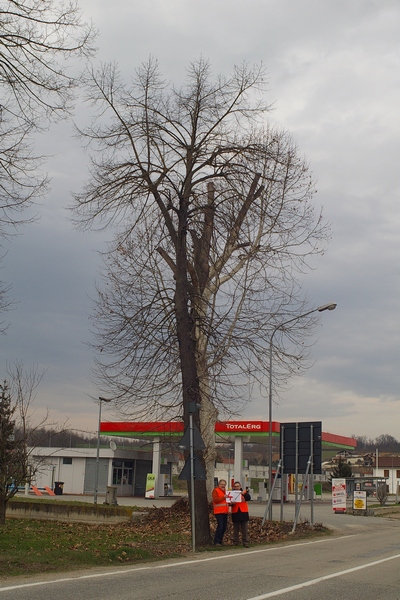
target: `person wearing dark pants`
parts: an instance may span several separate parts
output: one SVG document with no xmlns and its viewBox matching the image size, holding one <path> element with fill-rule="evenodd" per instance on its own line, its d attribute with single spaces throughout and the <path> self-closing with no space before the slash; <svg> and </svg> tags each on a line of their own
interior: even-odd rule
<svg viewBox="0 0 400 600">
<path fill-rule="evenodd" d="M 243 492 L 240 482 L 234 482 L 234 490 L 241 490 L 241 501 L 232 504 L 232 518 L 234 534 L 233 535 L 233 545 L 239 545 L 239 532 L 241 532 L 243 547 L 249 547 L 248 531 L 249 511 L 247 502 L 252 498 L 247 491 Z"/>
<path fill-rule="evenodd" d="M 214 537 L 214 545 L 219 546 L 223 545 L 223 538 L 226 530 L 229 507 L 226 498 L 226 481 L 222 479 L 218 482 L 218 486 L 214 489 L 212 493 L 213 511 L 217 522 L 217 526 Z"/>
</svg>

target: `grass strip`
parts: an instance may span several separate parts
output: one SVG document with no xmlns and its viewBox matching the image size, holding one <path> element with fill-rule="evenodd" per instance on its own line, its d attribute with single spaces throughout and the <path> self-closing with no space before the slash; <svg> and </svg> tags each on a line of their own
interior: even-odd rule
<svg viewBox="0 0 400 600">
<path fill-rule="evenodd" d="M 78 523 L 72 524 L 20 519 L 9 519 L 0 530 L 0 577 L 42 572 L 58 571 L 126 563 L 132 563 L 159 558 L 178 556 L 188 551 L 190 544 L 190 533 L 174 532 L 174 522 L 169 530 L 153 531 L 138 531 L 137 525 L 130 522 L 112 525 L 89 525 Z"/>
<path fill-rule="evenodd" d="M 148 510 L 148 516 L 142 521 L 128 521 L 116 524 L 98 524 L 68 523 L 10 518 L 0 530 L 0 578 L 41 573 L 58 572 L 103 566 L 130 564 L 188 555 L 191 549 L 191 534 L 189 509 L 187 503 L 181 501 L 170 508 L 153 508 Z M 313 536 L 325 535 L 330 532 L 320 525 L 312 527 L 308 522 L 299 523 L 294 536 L 290 535 L 292 523 L 284 522 L 268 522 L 261 530 L 261 518 L 250 518 L 249 527 L 250 540 L 252 546 Z M 229 519 L 226 535 L 226 543 L 229 548 L 232 537 L 232 525 Z M 210 546 L 209 550 L 216 551 L 225 550 Z M 211 517 L 212 529 L 216 525 Z"/>
</svg>

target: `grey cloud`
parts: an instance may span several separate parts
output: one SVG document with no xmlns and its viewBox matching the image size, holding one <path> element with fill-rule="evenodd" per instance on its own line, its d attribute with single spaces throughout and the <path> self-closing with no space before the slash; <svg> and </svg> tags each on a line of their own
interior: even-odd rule
<svg viewBox="0 0 400 600">
<path fill-rule="evenodd" d="M 325 254 L 312 263 L 316 270 L 304 277 L 303 286 L 316 306 L 332 300 L 339 304 L 335 312 L 323 314 L 312 351 L 314 363 L 305 376 L 290 380 L 291 390 L 283 391 L 275 412 L 280 419 L 324 419 L 324 430 L 374 436 L 384 432 L 399 437 L 391 410 L 398 405 L 400 384 L 399 365 L 400 330 L 397 305 L 400 292 L 398 231 L 400 226 L 399 169 L 400 42 L 399 38 L 400 8 L 397 0 L 338 2 L 271 0 L 250 0 L 245 7 L 240 0 L 194 3 L 182 0 L 117 3 L 111 14 L 108 3 L 96 0 L 82 0 L 81 5 L 88 18 L 92 16 L 100 31 L 98 61 L 117 60 L 126 78 L 150 55 L 157 56 L 167 80 L 182 81 L 188 62 L 202 56 L 209 58 L 214 73 L 229 73 L 236 62 L 264 62 L 269 74 L 267 99 L 275 105 L 268 118 L 291 131 L 300 149 L 308 158 L 318 183 L 317 207 L 322 204 L 326 218 L 332 223 L 332 241 Z M 37 402 L 52 406 L 59 415 L 71 408 L 72 418 L 95 429 L 97 408 L 90 397 L 98 393 L 91 380 L 92 353 L 87 344 L 91 340 L 89 316 L 99 260 L 96 250 L 104 250 L 105 236 L 74 232 L 65 207 L 70 203 L 70 192 L 79 190 L 87 174 L 87 158 L 73 138 L 72 125 L 54 127 L 37 141 L 41 150 L 55 156 L 46 164 L 53 178 L 52 190 L 40 208 L 41 222 L 24 229 L 21 236 L 11 241 L 0 276 L 13 285 L 12 294 L 19 302 L 8 315 L 11 325 L 0 350 L 0 364 L 16 358 L 48 368 Z M 266 403 L 255 393 L 243 416 L 267 418 Z M 90 113 L 78 101 L 76 119 L 83 126 Z"/>
</svg>

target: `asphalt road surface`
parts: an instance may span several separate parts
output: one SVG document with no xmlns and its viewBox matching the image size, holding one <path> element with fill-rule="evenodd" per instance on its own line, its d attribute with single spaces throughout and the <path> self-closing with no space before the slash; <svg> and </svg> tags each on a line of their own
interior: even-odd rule
<svg viewBox="0 0 400 600">
<path fill-rule="evenodd" d="M 65 574 L 11 578 L 0 583 L 0 600 L 42 600 L 47 597 L 65 600 L 259 600 L 278 597 L 288 600 L 339 600 L 400 600 L 400 521 L 381 518 L 334 515 L 335 530 L 331 536 L 301 542 L 291 541 L 275 545 L 245 549 L 224 548 L 220 551 L 193 554 L 184 559 L 171 560 L 131 567 L 107 568 Z"/>
</svg>

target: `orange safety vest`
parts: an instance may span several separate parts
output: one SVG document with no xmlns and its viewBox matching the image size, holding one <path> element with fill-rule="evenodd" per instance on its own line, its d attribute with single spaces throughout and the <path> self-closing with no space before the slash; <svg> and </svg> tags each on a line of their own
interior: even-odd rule
<svg viewBox="0 0 400 600">
<path fill-rule="evenodd" d="M 229 513 L 229 508 L 225 496 L 225 492 L 221 490 L 222 489 L 218 487 L 213 490 L 212 494 L 213 508 L 214 514 L 220 514 Z"/>
<path fill-rule="evenodd" d="M 243 501 L 232 504 L 231 510 L 232 514 L 238 512 L 239 510 L 244 513 L 249 512 L 249 510 L 247 502 L 245 500 L 241 500 Z"/>
</svg>

